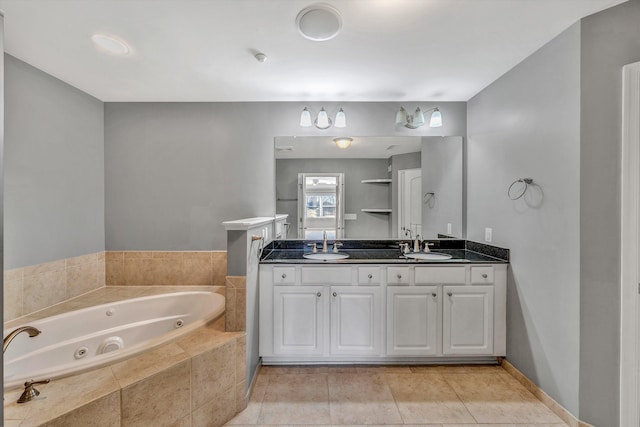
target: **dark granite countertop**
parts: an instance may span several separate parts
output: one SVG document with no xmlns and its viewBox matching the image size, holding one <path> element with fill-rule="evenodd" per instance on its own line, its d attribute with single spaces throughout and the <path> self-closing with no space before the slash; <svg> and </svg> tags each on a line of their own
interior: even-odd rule
<svg viewBox="0 0 640 427">
<path fill-rule="evenodd" d="M 311 240 L 281 240 L 272 242 L 264 248 L 260 263 L 266 264 L 279 264 L 283 263 L 294 264 L 364 264 L 368 263 L 389 264 L 405 264 L 409 265 L 424 264 L 455 264 L 478 263 L 509 263 L 509 250 L 479 243 L 455 239 L 444 239 L 442 240 L 429 240 L 431 251 L 452 255 L 452 259 L 442 260 L 424 260 L 408 259 L 402 256 L 399 247 L 399 240 L 339 240 L 344 244 L 340 249 L 340 253 L 348 254 L 349 258 L 337 260 L 315 260 L 303 258 L 303 254 L 311 252 L 311 248 L 306 245 L 310 243 L 317 243 L 318 251 L 321 252 L 322 242 Z M 332 241 L 330 241 L 328 246 L 331 253 Z M 409 242 L 405 240 L 401 242 Z"/>
</svg>

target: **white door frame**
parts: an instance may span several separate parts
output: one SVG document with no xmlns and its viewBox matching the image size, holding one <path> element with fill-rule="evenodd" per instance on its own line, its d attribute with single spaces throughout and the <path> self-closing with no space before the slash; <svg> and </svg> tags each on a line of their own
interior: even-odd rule
<svg viewBox="0 0 640 427">
<path fill-rule="evenodd" d="M 405 214 L 404 196 L 405 188 L 406 181 L 405 176 L 408 172 L 412 172 L 417 171 L 421 172 L 421 168 L 412 168 L 410 169 L 403 169 L 398 171 L 398 218 L 397 222 L 398 238 L 400 239 L 404 239 L 405 235 L 402 230 L 403 218 Z M 412 237 L 415 238 L 415 233 Z"/>
<path fill-rule="evenodd" d="M 639 231 L 640 211 L 639 207 L 640 197 L 640 62 L 623 66 L 623 99 L 622 150 L 621 168 L 622 172 L 621 187 L 621 293 L 620 378 L 620 426 L 640 426 L 640 351 L 639 324 L 640 316 L 639 275 Z"/>
</svg>

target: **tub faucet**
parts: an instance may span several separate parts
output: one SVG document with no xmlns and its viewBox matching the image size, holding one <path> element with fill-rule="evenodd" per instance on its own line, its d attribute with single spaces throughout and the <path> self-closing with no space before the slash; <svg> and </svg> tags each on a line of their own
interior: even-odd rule
<svg viewBox="0 0 640 427">
<path fill-rule="evenodd" d="M 23 332 L 27 332 L 30 337 L 34 337 L 40 334 L 42 332 L 34 327 L 28 326 L 24 326 L 16 329 L 9 333 L 3 340 L 3 354 L 9 345 L 15 337 L 19 334 Z"/>
</svg>

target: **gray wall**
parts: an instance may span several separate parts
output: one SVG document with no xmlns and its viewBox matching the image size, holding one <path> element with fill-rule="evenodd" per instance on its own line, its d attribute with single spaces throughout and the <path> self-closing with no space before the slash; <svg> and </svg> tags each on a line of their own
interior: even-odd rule
<svg viewBox="0 0 640 427">
<path fill-rule="evenodd" d="M 391 156 L 388 163 L 391 167 L 391 178 L 392 178 L 390 198 L 390 205 L 392 208 L 392 213 L 390 214 L 389 237 L 404 238 L 407 236 L 398 236 L 398 223 L 399 219 L 398 215 L 399 193 L 399 172 L 400 170 L 421 168 L 421 153 L 419 152 Z"/>
<path fill-rule="evenodd" d="M 336 131 L 303 128 L 299 126 L 300 113 L 306 105 L 315 115 L 322 105 L 332 113 L 342 106 L 347 114 L 347 127 L 339 133 L 359 136 L 462 135 L 466 134 L 466 103 L 402 103 L 406 108 L 440 106 L 445 126 L 432 129 L 425 126 L 415 131 L 395 126 L 394 120 L 401 103 L 106 103 L 105 108 L 105 204 L 106 250 L 218 250 L 226 248 L 226 235 L 220 222 L 240 218 L 275 214 L 275 184 L 274 137 L 292 135 L 326 135 Z"/>
<path fill-rule="evenodd" d="M 581 221 L 580 226 L 580 273 L 581 279 L 580 312 L 581 330 L 580 343 L 580 417 L 599 427 L 618 426 L 619 385 L 620 287 L 620 177 L 622 105 L 622 65 L 640 61 L 640 1 L 633 0 L 584 19 L 582 23 L 581 68 L 581 95 L 580 198 Z"/>
<path fill-rule="evenodd" d="M 5 269 L 11 269 L 101 251 L 105 249 L 104 218 L 104 124 L 103 103 L 81 91 L 9 55 L 5 55 L 5 170 L 4 217 Z"/>
<path fill-rule="evenodd" d="M 423 238 L 434 239 L 440 234 L 450 234 L 457 237 L 464 237 L 463 230 L 463 138 L 459 136 L 446 138 L 430 137 L 423 138 L 422 147 L 422 193 L 432 192 L 436 195 L 423 204 L 422 210 Z M 447 223 L 452 225 L 452 233 L 447 233 Z"/>
<path fill-rule="evenodd" d="M 390 189 L 390 184 L 371 184 L 361 183 L 362 179 L 386 178 L 388 174 L 387 169 L 387 159 L 277 159 L 276 164 L 276 193 L 277 199 L 287 199 L 287 201 L 276 201 L 276 210 L 278 214 L 290 214 L 287 221 L 291 224 L 289 228 L 289 238 L 297 238 L 297 201 L 289 201 L 298 197 L 298 173 L 344 173 L 345 214 L 354 213 L 358 216 L 356 220 L 345 220 L 345 238 L 388 238 L 389 214 L 376 214 L 361 212 L 362 208 L 389 208 L 388 202 Z"/>
<path fill-rule="evenodd" d="M 484 241 L 484 227 L 493 227 L 493 244 L 511 249 L 510 277 L 508 282 L 507 359 L 550 395 L 574 414 L 579 411 L 580 291 L 579 253 L 580 249 L 580 25 L 576 24 L 519 64 L 470 100 L 468 104 L 468 212 L 467 235 L 469 240 Z M 518 177 L 532 177 L 539 186 L 531 189 L 524 198 L 512 202 L 507 196 L 507 188 Z"/>
</svg>

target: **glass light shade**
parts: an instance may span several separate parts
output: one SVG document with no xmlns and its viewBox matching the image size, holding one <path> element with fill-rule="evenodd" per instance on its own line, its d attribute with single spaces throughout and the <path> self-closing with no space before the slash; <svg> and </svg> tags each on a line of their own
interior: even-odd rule
<svg viewBox="0 0 640 427">
<path fill-rule="evenodd" d="M 330 120 L 329 120 L 327 112 L 322 107 L 315 122 L 315 126 L 320 129 L 327 129 L 331 124 Z"/>
<path fill-rule="evenodd" d="M 309 110 L 305 107 L 301 114 L 300 119 L 300 126 L 303 127 L 310 127 L 312 124 L 311 120 L 311 116 Z"/>
<path fill-rule="evenodd" d="M 343 137 L 341 138 L 335 138 L 334 141 L 336 143 L 337 147 L 341 149 L 345 149 L 348 148 L 353 140 L 352 138 Z"/>
<path fill-rule="evenodd" d="M 416 128 L 425 124 L 425 120 L 424 115 L 419 107 L 417 107 L 415 112 L 413 122 L 413 124 Z"/>
<path fill-rule="evenodd" d="M 396 118 L 396 125 L 405 125 L 407 121 L 407 118 L 406 111 L 402 106 L 398 112 L 397 111 Z"/>
<path fill-rule="evenodd" d="M 340 108 L 340 109 L 336 115 L 335 119 L 334 126 L 338 128 L 342 128 L 346 127 L 346 116 L 342 108 Z M 342 148 L 344 147 L 339 147 Z"/>
<path fill-rule="evenodd" d="M 442 125 L 442 115 L 438 108 L 435 108 L 435 109 L 431 115 L 429 126 L 432 127 L 441 127 Z"/>
</svg>

